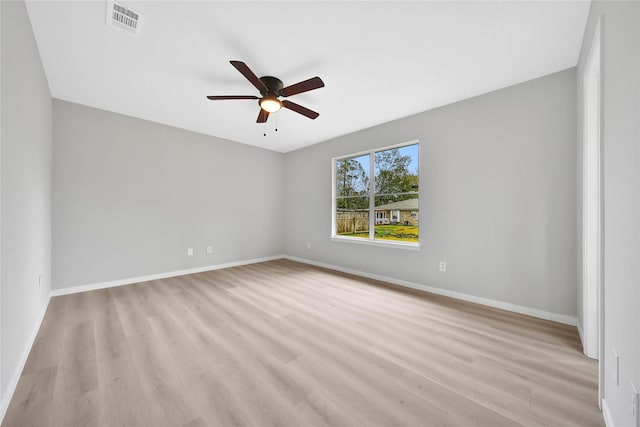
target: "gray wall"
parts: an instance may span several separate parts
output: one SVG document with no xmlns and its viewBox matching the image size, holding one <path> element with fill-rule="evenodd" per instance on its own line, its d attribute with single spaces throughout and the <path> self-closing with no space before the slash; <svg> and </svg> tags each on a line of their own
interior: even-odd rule
<svg viewBox="0 0 640 427">
<path fill-rule="evenodd" d="M 1 305 L 1 391 L 4 399 L 9 383 L 14 379 L 48 297 L 51 280 L 51 178 L 52 110 L 50 93 L 25 7 L 24 2 L 1 2 L 1 53 L 2 57 L 1 88 L 2 118 L 0 194 L 1 198 L 0 231 L 1 238 L 0 261 L 2 266 L 0 280 L 2 300 Z M 38 275 L 42 275 L 42 287 L 38 283 Z"/>
<path fill-rule="evenodd" d="M 58 289 L 99 283 L 283 254 L 284 160 L 282 154 L 62 101 L 55 100 L 53 108 L 54 121 L 53 240 L 53 288 Z M 194 256 L 187 257 L 187 247 L 194 247 Z M 206 245 L 213 245 L 213 254 L 206 254 Z"/>
<path fill-rule="evenodd" d="M 286 253 L 292 256 L 523 306 L 552 313 L 576 317 L 576 311 L 576 97 L 575 68 L 451 105 L 385 124 L 286 154 Z M 417 252 L 331 241 L 331 157 L 418 139 L 420 143 L 420 232 L 421 250 Z M 440 274 L 437 263 L 442 260 L 447 261 L 449 271 Z"/>
<path fill-rule="evenodd" d="M 604 357 L 605 375 L 604 390 L 605 400 L 616 426 L 634 426 L 630 408 L 631 396 L 630 381 L 640 388 L 640 246 L 640 196 L 639 192 L 640 166 L 640 2 L 604 2 L 596 1 L 592 3 L 578 66 L 578 111 L 582 113 L 582 76 L 598 19 L 602 17 L 603 69 L 603 100 L 604 214 L 604 275 L 605 309 L 604 318 L 605 328 Z M 616 386 L 613 376 L 615 368 L 612 356 L 613 349 L 620 357 L 620 383 Z M 583 162 L 581 149 L 578 153 L 578 162 Z M 583 123 L 579 115 L 579 129 Z"/>
</svg>

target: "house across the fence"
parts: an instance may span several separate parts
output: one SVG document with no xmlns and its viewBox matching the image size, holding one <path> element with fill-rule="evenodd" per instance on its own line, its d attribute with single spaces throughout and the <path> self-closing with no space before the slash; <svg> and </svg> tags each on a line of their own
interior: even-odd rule
<svg viewBox="0 0 640 427">
<path fill-rule="evenodd" d="M 417 226 L 419 218 L 418 199 L 414 198 L 378 206 L 375 207 L 375 222 L 377 225 L 386 224 L 400 224 Z"/>
</svg>

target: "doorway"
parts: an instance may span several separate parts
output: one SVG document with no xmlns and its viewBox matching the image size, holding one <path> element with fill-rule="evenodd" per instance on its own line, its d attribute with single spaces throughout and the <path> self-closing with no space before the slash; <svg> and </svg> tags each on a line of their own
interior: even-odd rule
<svg viewBox="0 0 640 427">
<path fill-rule="evenodd" d="M 602 152 L 602 128 L 601 103 L 602 99 L 601 72 L 601 22 L 597 26 L 583 75 L 584 101 L 583 132 L 583 229 L 582 233 L 583 249 L 582 293 L 583 345 L 585 355 L 599 360 L 599 406 L 604 396 L 603 359 L 603 311 L 604 303 L 602 258 L 603 242 Z"/>
</svg>

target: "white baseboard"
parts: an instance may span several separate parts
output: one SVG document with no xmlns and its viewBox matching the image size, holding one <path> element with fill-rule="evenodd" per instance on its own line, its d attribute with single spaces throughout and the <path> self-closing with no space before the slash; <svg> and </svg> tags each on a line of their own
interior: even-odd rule
<svg viewBox="0 0 640 427">
<path fill-rule="evenodd" d="M 585 341 L 584 331 L 579 319 L 576 319 L 576 328 L 577 328 L 581 344 L 583 354 L 587 357 L 598 361 L 598 357 L 597 350 L 594 351 L 594 354 L 589 354 L 589 352 L 586 346 Z"/>
<path fill-rule="evenodd" d="M 0 404 L 0 425 L 3 420 L 19 381 L 29 355 L 34 344 L 47 310 L 51 298 L 50 294 L 44 303 L 34 328 L 30 334 L 29 339 L 21 357 L 17 368 L 13 375 Z"/>
<path fill-rule="evenodd" d="M 85 285 L 52 290 L 50 296 L 57 296 L 126 285 L 135 283 L 209 271 L 274 260 L 283 258 L 316 266 L 387 282 L 394 284 L 450 297 L 462 300 L 540 318 L 579 327 L 578 318 L 566 315 L 553 313 L 541 310 L 476 296 L 420 284 L 352 269 L 287 255 L 272 256 L 238 261 L 221 264 L 136 277 Z M 578 327 L 578 331 L 582 341 L 582 328 Z"/>
<path fill-rule="evenodd" d="M 458 292 L 429 286 L 370 273 L 360 271 L 305 259 L 291 256 L 283 256 L 287 259 L 355 275 L 391 283 L 397 285 L 420 290 L 461 300 L 501 309 L 543 319 L 574 326 L 578 323 L 576 317 L 548 312 L 541 310 L 517 305 Z"/>
<path fill-rule="evenodd" d="M 57 296 L 70 294 L 132 284 L 142 282 L 203 272 L 256 263 L 285 258 L 282 254 L 276 256 L 272 256 L 232 262 L 189 269 L 160 273 L 151 275 L 128 278 L 111 281 L 57 289 L 51 291 L 51 296 Z"/>
<path fill-rule="evenodd" d="M 583 349 L 583 353 L 585 352 L 584 343 L 583 329 L 581 324 L 578 318 L 576 318 L 576 328 L 577 328 L 581 344 Z"/>
<path fill-rule="evenodd" d="M 603 398 L 601 403 L 603 415 L 606 427 L 615 427 L 615 425 L 609 409 L 606 400 Z"/>
</svg>

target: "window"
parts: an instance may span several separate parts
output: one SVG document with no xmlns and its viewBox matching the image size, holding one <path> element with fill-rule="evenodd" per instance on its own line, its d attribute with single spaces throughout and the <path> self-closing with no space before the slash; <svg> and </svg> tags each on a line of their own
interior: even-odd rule
<svg viewBox="0 0 640 427">
<path fill-rule="evenodd" d="M 408 144 L 404 144 L 333 159 L 334 173 L 333 177 L 334 191 L 333 226 L 332 238 L 362 242 L 392 244 L 417 247 L 419 242 L 418 224 L 419 214 L 418 202 L 419 198 L 418 184 L 419 180 L 419 143 L 413 142 Z"/>
</svg>

